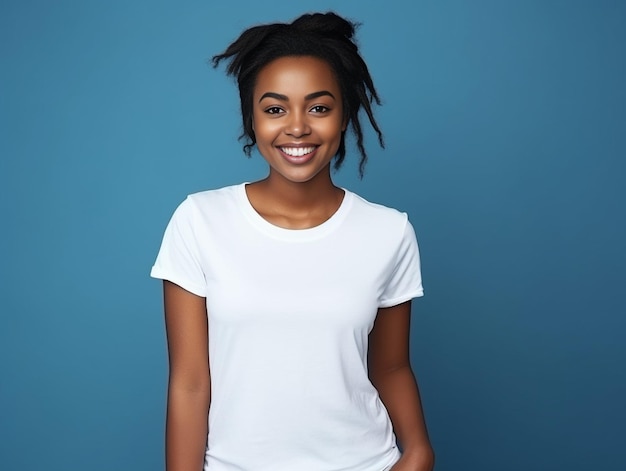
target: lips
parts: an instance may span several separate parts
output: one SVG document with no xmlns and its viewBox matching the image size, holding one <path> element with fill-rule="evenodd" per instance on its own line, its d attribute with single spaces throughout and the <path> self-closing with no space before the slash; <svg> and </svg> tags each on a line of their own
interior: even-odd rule
<svg viewBox="0 0 626 471">
<path fill-rule="evenodd" d="M 281 154 L 285 160 L 293 164 L 303 164 L 307 162 L 312 159 L 316 152 L 318 146 L 279 146 L 278 149 L 280 150 Z"/>
</svg>

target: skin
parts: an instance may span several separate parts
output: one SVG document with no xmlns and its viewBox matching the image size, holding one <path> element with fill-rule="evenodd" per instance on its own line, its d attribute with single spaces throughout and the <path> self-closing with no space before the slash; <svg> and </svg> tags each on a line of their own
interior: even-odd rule
<svg viewBox="0 0 626 471">
<path fill-rule="evenodd" d="M 201 471 L 203 466 L 207 433 L 207 421 L 210 399 L 210 376 L 208 360 L 208 325 L 205 298 L 197 296 L 168 281 L 164 281 L 164 301 L 169 361 L 169 374 L 166 425 L 166 471 Z"/>
<path fill-rule="evenodd" d="M 343 115 L 340 87 L 329 65 L 321 59 L 306 57 L 280 57 L 259 71 L 254 92 L 253 122 L 258 149 L 269 165 L 269 175 L 263 180 L 247 185 L 246 190 L 251 204 L 262 217 L 278 226 L 291 229 L 310 228 L 323 223 L 338 210 L 345 193 L 333 184 L 330 171 L 331 163 L 347 125 Z M 210 401 L 210 373 L 209 369 L 206 300 L 191 293 L 172 283 L 164 281 L 165 312 L 170 368 L 168 391 L 166 438 L 166 457 L 167 471 L 202 471 L 207 433 L 207 417 Z M 392 471 L 429 471 L 433 469 L 434 457 L 427 434 L 417 385 L 409 361 L 409 324 L 411 303 L 407 302 L 393 307 L 380 309 L 369 339 L 368 366 L 370 377 L 388 411 L 403 452 L 401 459 L 392 467 Z M 314 149 L 308 156 L 292 158 L 285 151 L 285 147 Z"/>
<path fill-rule="evenodd" d="M 391 471 L 431 471 L 434 466 L 434 455 L 427 432 L 418 387 L 410 363 L 409 343 L 410 333 L 411 301 L 391 307 L 379 309 L 375 323 L 369 337 L 368 360 L 368 368 L 370 379 L 378 391 L 382 401 L 388 411 L 397 438 L 403 450 L 401 458 L 391 469 Z"/>
</svg>

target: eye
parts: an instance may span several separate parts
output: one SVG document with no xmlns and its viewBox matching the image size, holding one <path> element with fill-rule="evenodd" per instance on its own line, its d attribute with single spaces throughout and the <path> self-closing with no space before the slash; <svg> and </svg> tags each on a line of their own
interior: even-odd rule
<svg viewBox="0 0 626 471">
<path fill-rule="evenodd" d="M 281 108 L 277 106 L 272 106 L 270 107 L 265 109 L 264 112 L 268 114 L 274 115 L 282 113 L 284 113 L 284 110 Z"/>
<path fill-rule="evenodd" d="M 321 114 L 326 113 L 330 111 L 330 108 L 327 107 L 323 105 L 316 105 L 311 108 L 311 112 Z"/>
</svg>

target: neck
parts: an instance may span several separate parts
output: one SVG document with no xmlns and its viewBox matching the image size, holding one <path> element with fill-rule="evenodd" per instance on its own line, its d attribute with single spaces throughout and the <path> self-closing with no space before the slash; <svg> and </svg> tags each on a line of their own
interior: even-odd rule
<svg viewBox="0 0 626 471">
<path fill-rule="evenodd" d="M 344 196 L 344 191 L 334 185 L 330 177 L 330 167 L 307 182 L 295 182 L 288 180 L 277 174 L 271 172 L 266 179 L 248 185 L 246 189 L 249 201 L 258 213 L 267 220 L 275 225 L 287 228 L 299 229 L 311 227 L 321 224 L 335 213 L 341 204 Z"/>
<path fill-rule="evenodd" d="M 286 179 L 278 175 L 271 171 L 267 178 L 259 182 L 260 190 L 262 190 L 266 198 L 273 200 L 274 204 L 288 210 L 299 211 L 304 211 L 323 206 L 336 204 L 338 197 L 342 197 L 343 193 L 332 181 L 330 174 L 330 165 L 326 169 L 318 173 L 315 177 L 308 181 L 304 182 L 294 182 Z"/>
</svg>

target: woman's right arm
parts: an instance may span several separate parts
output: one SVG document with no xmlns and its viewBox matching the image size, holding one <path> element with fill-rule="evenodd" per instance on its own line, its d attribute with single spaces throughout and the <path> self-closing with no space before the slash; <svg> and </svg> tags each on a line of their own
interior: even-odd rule
<svg viewBox="0 0 626 471">
<path fill-rule="evenodd" d="M 208 325 L 205 298 L 195 295 L 168 281 L 164 281 L 163 286 L 169 361 L 169 373 L 166 428 L 166 471 L 202 471 L 204 461 L 208 427 L 207 423 L 210 400 L 210 375 L 208 359 Z"/>
</svg>

